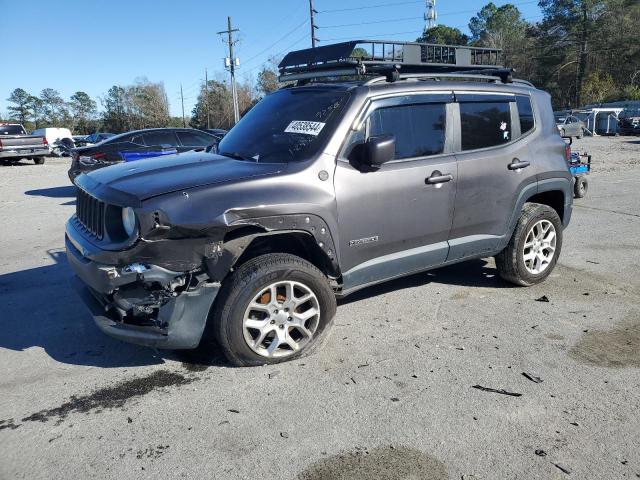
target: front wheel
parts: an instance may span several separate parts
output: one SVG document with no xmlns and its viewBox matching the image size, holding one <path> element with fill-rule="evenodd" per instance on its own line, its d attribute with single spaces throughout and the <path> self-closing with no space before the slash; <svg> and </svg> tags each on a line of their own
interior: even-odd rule
<svg viewBox="0 0 640 480">
<path fill-rule="evenodd" d="M 211 320 L 216 339 L 228 360 L 235 366 L 254 366 L 285 361 L 307 354 L 325 338 L 336 312 L 336 298 L 325 275 L 312 264 L 296 256 L 288 254 L 265 254 L 257 257 L 240 266 L 224 283 L 215 306 Z"/>
<path fill-rule="evenodd" d="M 554 268 L 560 253 L 562 244 L 562 223 L 556 211 L 545 205 L 534 203 L 527 203 L 524 207 L 513 234 L 506 248 L 495 257 L 496 266 L 501 277 L 509 282 L 522 286 L 530 286 L 544 281 Z"/>
</svg>

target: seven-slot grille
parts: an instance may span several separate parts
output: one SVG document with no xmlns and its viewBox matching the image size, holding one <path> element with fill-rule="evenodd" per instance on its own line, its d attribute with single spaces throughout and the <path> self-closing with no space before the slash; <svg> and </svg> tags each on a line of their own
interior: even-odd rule
<svg viewBox="0 0 640 480">
<path fill-rule="evenodd" d="M 105 204 L 90 195 L 78 187 L 77 191 L 76 214 L 79 223 L 90 233 L 100 239 L 103 239 L 104 227 Z"/>
</svg>

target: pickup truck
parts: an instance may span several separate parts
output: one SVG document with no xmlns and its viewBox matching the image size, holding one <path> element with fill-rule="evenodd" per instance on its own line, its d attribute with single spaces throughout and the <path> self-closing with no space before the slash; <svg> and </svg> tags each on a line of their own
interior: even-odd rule
<svg viewBox="0 0 640 480">
<path fill-rule="evenodd" d="M 0 123 L 0 159 L 4 165 L 9 165 L 24 158 L 31 158 L 35 164 L 43 164 L 46 156 L 49 154 L 48 143 L 45 137 L 36 135 L 28 135 L 21 124 Z"/>
</svg>

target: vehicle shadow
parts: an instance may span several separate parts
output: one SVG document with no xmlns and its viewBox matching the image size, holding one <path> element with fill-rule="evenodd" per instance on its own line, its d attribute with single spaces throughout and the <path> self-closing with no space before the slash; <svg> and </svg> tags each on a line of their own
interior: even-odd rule
<svg viewBox="0 0 640 480">
<path fill-rule="evenodd" d="M 42 196 L 52 198 L 76 198 L 76 187 L 72 185 L 67 186 L 54 187 L 48 188 L 31 190 L 25 191 L 25 195 L 34 196 Z"/>
<path fill-rule="evenodd" d="M 121 342 L 104 335 L 94 324 L 92 318 L 71 286 L 72 271 L 68 265 L 64 251 L 49 251 L 54 264 L 0 275 L 0 296 L 3 300 L 3 311 L 0 317 L 0 348 L 16 351 L 23 351 L 35 347 L 41 348 L 53 359 L 61 363 L 106 368 L 127 367 L 162 364 L 168 359 L 182 362 L 185 368 L 216 365 L 226 365 L 217 351 L 212 351 L 207 356 L 201 353 L 183 354 L 171 351 L 161 351 Z"/>
<path fill-rule="evenodd" d="M 512 284 L 503 280 L 498 274 L 496 268 L 485 259 L 476 259 L 412 275 L 372 286 L 356 292 L 344 298 L 339 300 L 339 305 L 344 305 L 394 291 L 423 286 L 432 283 L 437 283 L 460 286 L 484 288 L 518 288 Z"/>
<path fill-rule="evenodd" d="M 55 187 L 25 191 L 25 195 L 34 196 L 41 196 L 51 198 L 70 198 L 73 199 L 63 203 L 60 205 L 75 205 L 76 201 L 76 187 L 72 185 L 65 186 Z"/>
</svg>

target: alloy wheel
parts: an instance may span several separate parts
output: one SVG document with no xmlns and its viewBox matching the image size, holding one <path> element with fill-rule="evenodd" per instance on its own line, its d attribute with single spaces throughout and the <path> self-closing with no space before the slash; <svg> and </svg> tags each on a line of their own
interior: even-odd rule
<svg viewBox="0 0 640 480">
<path fill-rule="evenodd" d="M 537 275 L 541 273 L 547 269 L 554 257 L 556 248 L 556 231 L 553 223 L 548 220 L 540 220 L 533 225 L 526 236 L 523 249 L 523 258 L 525 267 L 529 273 Z"/>
<path fill-rule="evenodd" d="M 246 343 L 255 353 L 268 358 L 281 358 L 295 354 L 307 345 L 312 339 L 318 328 L 320 317 L 320 308 L 318 299 L 311 289 L 302 283 L 294 281 L 279 281 L 268 286 L 257 293 L 246 309 L 243 321 L 243 332 Z"/>
</svg>

